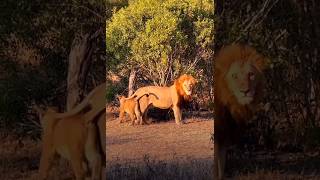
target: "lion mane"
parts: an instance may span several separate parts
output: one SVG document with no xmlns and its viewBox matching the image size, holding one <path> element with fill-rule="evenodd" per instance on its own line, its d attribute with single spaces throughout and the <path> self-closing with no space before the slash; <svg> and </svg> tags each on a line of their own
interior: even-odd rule
<svg viewBox="0 0 320 180">
<path fill-rule="evenodd" d="M 155 96 L 149 96 L 147 109 L 141 114 L 145 117 L 149 107 L 153 106 L 154 107 L 162 109 L 167 109 L 172 108 L 174 113 L 176 124 L 183 124 L 181 110 L 181 106 L 185 103 L 191 101 L 192 97 L 192 91 L 194 86 L 198 81 L 190 75 L 185 74 L 178 77 L 170 87 L 164 86 L 147 86 L 139 88 L 134 94 L 126 99 L 131 99 L 133 98 L 138 99 L 146 94 L 152 94 Z M 137 116 L 139 121 L 146 121 L 141 119 L 141 116 Z"/>
<path fill-rule="evenodd" d="M 214 126 L 214 148 L 215 160 L 214 171 L 216 179 L 223 179 L 224 175 L 224 171 L 226 154 L 226 148 L 231 145 L 237 142 L 240 135 L 247 122 L 253 117 L 264 93 L 264 71 L 267 67 L 267 59 L 260 54 L 253 48 L 247 45 L 239 44 L 232 44 L 221 49 L 218 54 L 215 60 L 214 95 L 214 111 L 215 115 Z"/>
<path fill-rule="evenodd" d="M 192 100 L 192 96 L 191 95 L 187 95 L 183 88 L 183 83 L 188 80 L 194 81 L 193 82 L 195 85 L 196 81 L 192 76 L 187 75 L 183 75 L 181 76 L 177 79 L 174 81 L 174 85 L 178 94 L 179 94 L 179 103 L 186 102 L 188 102 Z"/>
</svg>

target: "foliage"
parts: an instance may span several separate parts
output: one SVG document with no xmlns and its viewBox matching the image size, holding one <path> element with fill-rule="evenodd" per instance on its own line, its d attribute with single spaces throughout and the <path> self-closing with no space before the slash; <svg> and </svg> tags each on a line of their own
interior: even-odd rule
<svg viewBox="0 0 320 180">
<path fill-rule="evenodd" d="M 120 68 L 136 68 L 140 70 L 143 75 L 153 80 L 155 84 L 162 85 L 166 85 L 183 72 L 188 73 L 195 73 L 201 61 L 208 61 L 212 56 L 213 32 L 213 11 L 212 2 L 208 0 L 169 0 L 165 1 L 149 0 L 143 0 L 139 1 L 130 1 L 128 6 L 114 13 L 111 19 L 107 22 L 106 33 L 107 53 L 111 53 L 114 57 L 115 64 Z"/>
<path fill-rule="evenodd" d="M 18 2 L 6 0 L 1 2 L 0 31 L 1 35 L 0 42 L 0 60 L 2 65 L 0 69 L 1 78 L 0 91 L 2 95 L 0 99 L 0 110 L 1 128 L 9 131 L 13 128 L 25 130 L 26 125 L 31 125 L 32 115 L 31 109 L 32 103 L 41 104 L 54 105 L 63 108 L 65 103 L 67 67 L 68 63 L 68 57 L 73 40 L 79 38 L 84 34 L 98 29 L 104 24 L 105 0 L 99 0 L 83 2 L 70 0 L 64 1 L 46 2 L 23 0 Z M 100 38 L 97 43 L 99 48 L 95 49 L 93 56 L 92 69 L 95 69 L 94 73 L 89 73 L 88 80 L 91 82 L 105 78 L 104 73 L 104 57 L 100 55 L 105 52 L 104 42 L 105 38 Z"/>
</svg>

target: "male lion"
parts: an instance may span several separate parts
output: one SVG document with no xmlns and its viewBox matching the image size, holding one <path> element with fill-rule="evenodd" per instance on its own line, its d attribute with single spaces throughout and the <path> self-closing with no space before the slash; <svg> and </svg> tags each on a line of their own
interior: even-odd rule
<svg viewBox="0 0 320 180">
<path fill-rule="evenodd" d="M 131 96 L 125 99 L 130 99 L 134 98 L 139 99 L 142 95 L 153 93 L 158 99 L 154 98 L 150 99 L 149 100 L 147 108 L 143 114 L 147 113 L 148 109 L 151 105 L 158 108 L 163 109 L 167 109 L 172 108 L 174 112 L 175 120 L 176 124 L 183 124 L 181 110 L 181 105 L 186 102 L 191 100 L 192 91 L 194 86 L 197 82 L 197 80 L 192 77 L 192 76 L 184 74 L 179 77 L 179 78 L 175 80 L 173 85 L 169 87 L 152 86 L 148 86 L 140 88 Z M 138 116 L 138 121 L 142 122 L 141 116 Z"/>
<path fill-rule="evenodd" d="M 267 66 L 266 60 L 263 56 L 256 52 L 256 50 L 246 45 L 232 44 L 222 49 L 215 60 L 215 87 L 214 110 L 215 114 L 214 127 L 214 173 L 215 179 L 224 179 L 224 172 L 226 156 L 226 148 L 237 142 L 242 129 L 248 120 L 253 116 L 257 109 L 257 105 L 262 97 L 263 91 L 264 79 L 263 72 Z"/>
<path fill-rule="evenodd" d="M 139 121 L 140 117 L 147 113 L 144 113 L 146 110 L 148 106 L 153 99 L 158 99 L 157 96 L 151 93 L 149 93 L 153 96 L 149 96 L 149 94 L 146 94 L 138 99 L 133 98 L 129 99 L 128 99 L 124 96 L 118 96 L 119 101 L 120 105 L 119 110 L 119 116 L 120 122 L 121 124 L 124 120 L 124 113 L 128 113 L 131 120 L 131 125 L 134 125 L 136 119 Z M 146 118 L 141 118 L 143 119 L 143 123 L 142 121 L 138 122 L 140 124 L 146 123 Z"/>
<path fill-rule="evenodd" d="M 50 168 L 55 155 L 58 154 L 70 161 L 77 180 L 83 180 L 86 176 L 88 172 L 88 167 L 90 167 L 91 179 L 99 180 L 101 179 L 102 163 L 102 155 L 106 153 L 100 151 L 105 150 L 105 131 L 101 132 L 105 127 L 105 112 L 103 112 L 97 116 L 95 121 L 89 121 L 93 123 L 86 123 L 83 114 L 78 114 L 60 119 L 55 117 L 56 110 L 49 107 L 45 113 L 40 112 L 41 125 L 43 129 L 42 140 L 42 151 L 39 170 L 39 179 L 47 179 Z"/>
</svg>

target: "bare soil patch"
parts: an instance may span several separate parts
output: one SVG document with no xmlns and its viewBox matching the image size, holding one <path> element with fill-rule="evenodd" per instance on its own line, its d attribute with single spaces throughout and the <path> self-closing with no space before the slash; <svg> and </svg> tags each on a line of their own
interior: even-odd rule
<svg viewBox="0 0 320 180">
<path fill-rule="evenodd" d="M 128 122 L 122 123 L 120 124 L 116 113 L 109 112 L 107 115 L 106 129 L 107 151 L 107 163 L 111 164 L 115 162 L 118 163 L 122 162 L 129 163 L 127 162 L 137 163 L 142 162 L 146 155 L 152 159 L 163 161 L 170 161 L 173 159 L 184 159 L 188 158 L 195 159 L 208 159 L 213 160 L 213 145 L 210 140 L 211 134 L 213 131 L 213 122 L 211 118 L 195 117 L 186 118 L 186 124 L 182 125 L 176 125 L 173 119 L 166 122 L 154 123 L 147 125 L 137 125 L 133 126 Z"/>
</svg>

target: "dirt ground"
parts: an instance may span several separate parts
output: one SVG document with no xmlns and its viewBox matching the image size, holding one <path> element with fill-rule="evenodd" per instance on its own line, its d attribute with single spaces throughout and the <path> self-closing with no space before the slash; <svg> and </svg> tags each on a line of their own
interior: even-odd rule
<svg viewBox="0 0 320 180">
<path fill-rule="evenodd" d="M 118 118 L 117 111 L 107 113 L 106 132 L 107 160 L 107 164 L 123 162 L 128 163 L 128 162 L 137 163 L 142 161 L 145 155 L 147 155 L 152 159 L 162 161 L 169 161 L 173 159 L 184 159 L 188 158 L 195 159 L 204 159 L 213 160 L 213 145 L 210 140 L 211 134 L 213 131 L 213 119 L 209 117 L 195 117 L 195 116 L 186 118 L 186 124 L 180 126 L 175 124 L 174 119 L 166 122 L 153 123 L 148 125 L 138 125 L 132 126 L 129 121 L 120 124 Z M 203 115 L 208 116 L 208 111 Z"/>
</svg>

